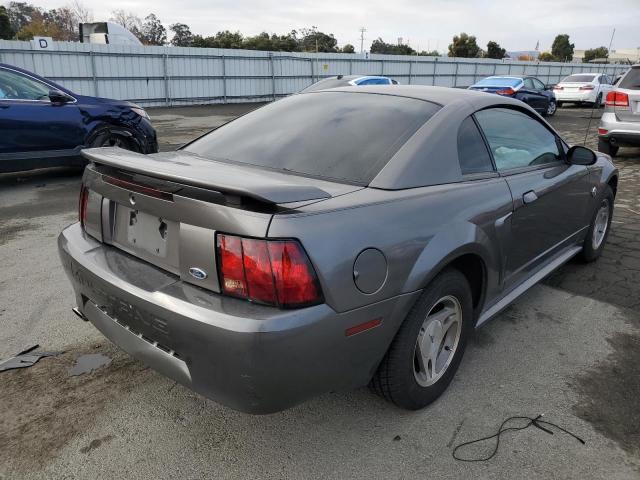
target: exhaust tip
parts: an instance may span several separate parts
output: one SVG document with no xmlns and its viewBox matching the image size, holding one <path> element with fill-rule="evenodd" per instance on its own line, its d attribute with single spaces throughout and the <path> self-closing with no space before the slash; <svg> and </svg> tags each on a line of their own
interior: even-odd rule
<svg viewBox="0 0 640 480">
<path fill-rule="evenodd" d="M 77 316 L 84 321 L 89 321 L 79 309 L 78 307 L 74 307 L 73 309 L 72 307 L 72 312 Z"/>
</svg>

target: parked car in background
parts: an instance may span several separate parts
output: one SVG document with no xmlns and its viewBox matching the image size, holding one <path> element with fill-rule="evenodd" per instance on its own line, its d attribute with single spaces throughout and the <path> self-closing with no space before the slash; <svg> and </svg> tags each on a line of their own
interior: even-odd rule
<svg viewBox="0 0 640 480">
<path fill-rule="evenodd" d="M 451 383 L 472 333 L 537 282 L 575 255 L 592 262 L 603 252 L 611 221 L 619 174 L 608 157 L 579 146 L 570 147 L 550 125 L 525 104 L 512 98 L 448 88 L 420 86 L 372 86 L 337 88 L 286 97 L 243 116 L 173 152 L 143 155 L 116 148 L 88 149 L 82 153 L 92 162 L 85 170 L 79 205 L 80 221 L 61 232 L 58 243 L 62 263 L 76 293 L 76 312 L 120 347 L 158 371 L 204 395 L 236 409 L 253 413 L 275 412 L 327 391 L 371 385 L 374 391 L 403 408 L 418 409 L 434 401 Z"/>
<path fill-rule="evenodd" d="M 344 75 L 340 75 L 332 77 L 326 78 L 311 85 L 300 91 L 300 93 L 304 93 L 338 87 L 374 85 L 391 85 L 398 84 L 398 82 L 388 77 L 382 76 Z"/>
<path fill-rule="evenodd" d="M 613 82 L 612 78 L 605 74 L 597 73 L 580 73 L 567 76 L 552 88 L 557 101 L 557 106 L 561 107 L 563 103 L 571 102 L 581 104 L 588 103 L 599 107 L 604 104 L 604 100 L 609 91 L 613 89 Z"/>
<path fill-rule="evenodd" d="M 613 156 L 617 154 L 620 146 L 640 146 L 640 64 L 631 67 L 622 77 L 614 89 L 607 94 L 604 111 L 600 121 L 598 132 L 598 150 Z"/>
<path fill-rule="evenodd" d="M 468 89 L 514 98 L 527 104 L 543 116 L 553 116 L 557 108 L 556 98 L 551 88 L 535 77 L 499 76 L 491 76 L 483 79 L 468 88 Z"/>
<path fill-rule="evenodd" d="M 20 68 L 0 63 L 0 172 L 20 171 L 44 167 L 85 164 L 79 152 L 86 147 L 116 146 L 141 153 L 154 153 L 158 151 L 156 133 L 146 112 L 140 107 L 130 102 L 79 95 L 47 79 Z"/>
</svg>

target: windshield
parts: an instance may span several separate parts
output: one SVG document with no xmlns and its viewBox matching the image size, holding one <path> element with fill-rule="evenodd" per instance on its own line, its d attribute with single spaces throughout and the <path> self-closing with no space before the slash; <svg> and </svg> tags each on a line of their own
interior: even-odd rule
<svg viewBox="0 0 640 480">
<path fill-rule="evenodd" d="M 522 83 L 522 80 L 518 78 L 500 77 L 488 77 L 476 83 L 474 87 L 480 86 L 503 87 L 514 87 Z"/>
<path fill-rule="evenodd" d="M 576 75 L 571 75 L 564 78 L 561 83 L 586 83 L 594 81 L 595 77 L 595 75 L 586 75 L 574 74 Z"/>
<path fill-rule="evenodd" d="M 640 67 L 634 67 L 622 78 L 618 86 L 621 88 L 633 90 L 640 90 Z"/>
<path fill-rule="evenodd" d="M 397 96 L 343 92 L 319 92 L 288 97 L 272 103 L 225 125 L 188 145 L 185 150 L 210 159 L 251 165 L 358 184 L 369 184 L 399 149 L 440 107 L 430 102 Z"/>
</svg>

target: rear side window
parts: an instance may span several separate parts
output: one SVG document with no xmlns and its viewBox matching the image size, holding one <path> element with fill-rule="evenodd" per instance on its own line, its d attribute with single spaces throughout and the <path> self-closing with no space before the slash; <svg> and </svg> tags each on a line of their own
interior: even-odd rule
<svg viewBox="0 0 640 480">
<path fill-rule="evenodd" d="M 369 184 L 398 150 L 440 107 L 435 104 L 420 100 L 388 95 L 327 91 L 292 96 L 272 103 L 233 121 L 188 145 L 185 150 L 207 158 L 239 164 L 246 164 L 282 171 L 352 183 Z"/>
<path fill-rule="evenodd" d="M 628 73 L 622 78 L 618 86 L 621 88 L 633 90 L 640 90 L 640 68 L 635 67 L 630 69 Z"/>
<path fill-rule="evenodd" d="M 387 85 L 389 84 L 389 80 L 380 78 L 375 78 L 373 79 L 368 79 L 360 81 L 357 82 L 357 85 Z"/>
<path fill-rule="evenodd" d="M 475 116 L 491 148 L 497 169 L 501 171 L 532 166 L 551 164 L 562 159 L 556 140 L 556 136 L 541 123 L 537 120 L 517 110 L 501 108 L 494 108 L 477 112 Z"/>
<path fill-rule="evenodd" d="M 459 129 L 458 136 L 458 155 L 462 174 L 473 174 L 493 171 L 493 166 L 483 138 L 471 116 L 464 120 Z"/>
</svg>

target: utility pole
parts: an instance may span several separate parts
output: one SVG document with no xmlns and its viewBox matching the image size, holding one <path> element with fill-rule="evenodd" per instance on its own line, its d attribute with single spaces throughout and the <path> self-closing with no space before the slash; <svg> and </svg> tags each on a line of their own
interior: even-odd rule
<svg viewBox="0 0 640 480">
<path fill-rule="evenodd" d="M 360 52 L 361 54 L 364 53 L 363 45 L 364 39 L 364 33 L 367 31 L 365 27 L 361 27 L 359 31 L 360 31 L 361 35 L 360 34 L 361 45 Z"/>
</svg>

